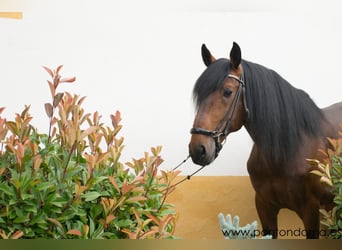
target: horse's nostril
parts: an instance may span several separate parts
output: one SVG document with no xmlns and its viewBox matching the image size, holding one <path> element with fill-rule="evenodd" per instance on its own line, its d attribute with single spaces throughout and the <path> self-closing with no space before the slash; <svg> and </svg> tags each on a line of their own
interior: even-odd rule
<svg viewBox="0 0 342 250">
<path fill-rule="evenodd" d="M 196 164 L 203 166 L 208 165 L 212 160 L 211 156 L 210 145 L 209 146 L 203 143 L 204 144 L 198 143 L 200 144 L 191 144 L 190 142 L 189 147 L 189 153 L 193 162 Z"/>
<path fill-rule="evenodd" d="M 204 145 L 201 145 L 200 148 L 200 154 L 202 159 L 205 158 L 206 154 L 206 149 Z"/>
</svg>

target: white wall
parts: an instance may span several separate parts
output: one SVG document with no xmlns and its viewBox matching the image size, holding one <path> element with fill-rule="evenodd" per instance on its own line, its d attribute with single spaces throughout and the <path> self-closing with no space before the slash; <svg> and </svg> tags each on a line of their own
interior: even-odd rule
<svg viewBox="0 0 342 250">
<path fill-rule="evenodd" d="M 191 96 L 193 86 L 197 78 L 205 68 L 201 60 L 200 47 L 204 42 L 216 57 L 227 57 L 233 41 L 239 42 L 245 59 L 259 63 L 276 70 L 294 85 L 307 91 L 318 105 L 322 107 L 341 100 L 342 81 L 340 77 L 342 52 L 342 11 L 339 0 L 309 1 L 288 0 L 283 2 L 268 0 L 257 1 L 249 0 L 205 0 L 199 1 L 171 0 L 167 1 L 149 0 L 106 0 L 100 1 L 70 0 L 0 0 L 0 11 L 23 11 L 23 20 L 0 19 L 0 81 L 2 88 L 0 92 L 0 106 L 7 106 L 4 116 L 11 118 L 27 104 L 32 104 L 31 113 L 34 117 L 33 124 L 47 132 L 48 123 L 43 106 L 50 98 L 46 80 L 49 76 L 41 69 L 42 64 L 53 68 L 64 63 L 63 75 L 68 76 L 77 75 L 77 84 L 64 85 L 65 90 L 87 96 L 84 108 L 90 112 L 98 111 L 106 118 L 117 109 L 122 112 L 124 129 L 121 134 L 125 137 L 124 161 L 139 157 L 152 146 L 163 145 L 163 168 L 170 169 L 186 156 L 194 112 Z M 244 129 L 230 136 L 218 159 L 199 174 L 201 175 L 247 175 L 246 163 L 252 143 Z M 183 168 L 183 174 L 188 174 L 196 168 L 190 161 Z"/>
</svg>

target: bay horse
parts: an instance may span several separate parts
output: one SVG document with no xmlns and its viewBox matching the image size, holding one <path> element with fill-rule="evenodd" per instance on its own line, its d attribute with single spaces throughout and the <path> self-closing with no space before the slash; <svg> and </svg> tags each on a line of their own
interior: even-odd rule
<svg viewBox="0 0 342 250">
<path fill-rule="evenodd" d="M 263 229 L 263 234 L 270 234 L 277 239 L 277 216 L 280 209 L 287 208 L 296 212 L 303 222 L 307 238 L 319 238 L 320 218 L 319 207 L 331 209 L 333 205 L 333 195 L 329 192 L 328 188 L 321 183 L 318 176 L 310 173 L 312 169 L 306 159 L 315 159 L 322 160 L 323 155 L 318 149 L 326 149 L 329 144 L 327 138 L 338 138 L 339 124 L 342 124 L 342 101 L 320 110 L 307 93 L 294 87 L 274 71 L 258 64 L 241 59 L 241 50 L 238 44 L 234 42 L 230 54 L 230 58 L 215 59 L 206 46 L 202 44 L 202 60 L 207 67 L 196 82 L 193 91 L 193 96 L 197 112 L 191 131 L 191 139 L 189 145 L 189 153 L 194 163 L 205 167 L 216 159 L 228 134 L 236 131 L 244 126 L 254 143 L 247 164 L 247 168 L 252 185 L 255 191 L 255 204 Z"/>
</svg>

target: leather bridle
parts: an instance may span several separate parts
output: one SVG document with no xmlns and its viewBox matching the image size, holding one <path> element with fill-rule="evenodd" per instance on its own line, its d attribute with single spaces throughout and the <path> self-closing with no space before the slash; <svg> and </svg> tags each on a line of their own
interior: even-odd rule
<svg viewBox="0 0 342 250">
<path fill-rule="evenodd" d="M 223 136 L 224 140 L 229 133 L 229 128 L 234 117 L 239 101 L 242 95 L 244 108 L 247 116 L 247 121 L 249 118 L 249 112 L 246 101 L 245 88 L 245 83 L 243 77 L 243 73 L 241 78 L 231 74 L 228 74 L 227 78 L 230 78 L 238 81 L 239 85 L 238 89 L 235 94 L 232 105 L 228 109 L 223 118 L 217 126 L 213 131 L 197 127 L 193 127 L 190 131 L 191 134 L 199 134 L 211 137 L 215 140 L 215 159 L 219 153 L 223 146 L 225 139 L 222 143 L 220 140 Z"/>
</svg>

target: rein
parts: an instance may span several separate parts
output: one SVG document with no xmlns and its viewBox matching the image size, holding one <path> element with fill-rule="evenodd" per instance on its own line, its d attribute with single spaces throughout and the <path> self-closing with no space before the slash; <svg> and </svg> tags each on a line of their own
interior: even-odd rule
<svg viewBox="0 0 342 250">
<path fill-rule="evenodd" d="M 190 180 L 190 178 L 203 169 L 206 166 L 202 166 L 202 167 L 193 172 L 192 174 L 188 175 L 176 183 L 171 186 L 174 187 L 175 187 L 180 184 L 186 180 Z M 186 162 L 190 157 L 190 155 L 188 155 L 185 159 L 174 168 L 171 170 L 174 171 Z"/>
</svg>

